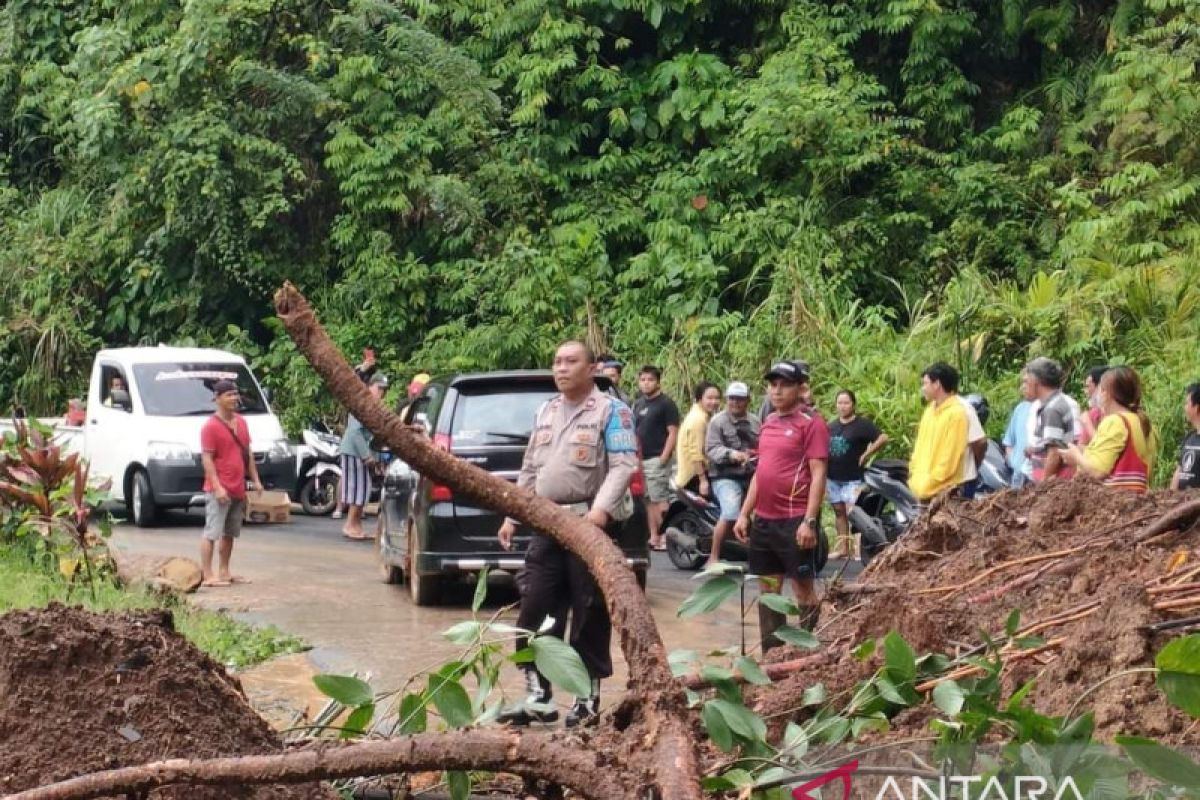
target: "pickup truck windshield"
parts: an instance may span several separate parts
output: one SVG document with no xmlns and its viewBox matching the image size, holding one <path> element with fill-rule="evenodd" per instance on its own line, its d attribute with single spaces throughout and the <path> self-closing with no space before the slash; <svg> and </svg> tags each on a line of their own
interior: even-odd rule
<svg viewBox="0 0 1200 800">
<path fill-rule="evenodd" d="M 146 414 L 150 416 L 196 416 L 214 413 L 213 385 L 219 380 L 235 380 L 241 395 L 240 414 L 268 414 L 268 407 L 247 367 L 242 364 L 182 363 L 134 364 L 133 371 L 137 390 L 140 394 Z"/>
</svg>

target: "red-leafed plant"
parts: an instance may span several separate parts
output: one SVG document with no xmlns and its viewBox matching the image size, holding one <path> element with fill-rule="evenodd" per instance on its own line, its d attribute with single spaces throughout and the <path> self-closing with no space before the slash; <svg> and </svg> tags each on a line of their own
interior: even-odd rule
<svg viewBox="0 0 1200 800">
<path fill-rule="evenodd" d="M 50 557 L 72 579 L 82 572 L 95 598 L 94 581 L 100 577 L 96 556 L 111 531 L 111 525 L 106 515 L 100 518 L 97 533 L 90 530 L 93 513 L 107 498 L 109 483 L 96 487 L 88 487 L 88 465 L 78 454 L 67 453 L 53 441 L 51 431 L 36 423 L 15 419 L 14 432 L 5 435 L 0 453 L 0 510 L 5 516 L 0 526 L 0 536 L 11 542 L 25 542 L 33 558 Z"/>
</svg>

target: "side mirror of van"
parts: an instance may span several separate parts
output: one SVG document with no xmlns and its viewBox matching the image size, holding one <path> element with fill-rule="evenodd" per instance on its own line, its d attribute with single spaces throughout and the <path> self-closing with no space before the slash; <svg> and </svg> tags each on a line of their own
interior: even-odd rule
<svg viewBox="0 0 1200 800">
<path fill-rule="evenodd" d="M 118 389 L 112 389 L 110 396 L 112 407 L 122 410 L 128 413 L 132 413 L 132 401 L 130 395 L 126 390 Z"/>
</svg>

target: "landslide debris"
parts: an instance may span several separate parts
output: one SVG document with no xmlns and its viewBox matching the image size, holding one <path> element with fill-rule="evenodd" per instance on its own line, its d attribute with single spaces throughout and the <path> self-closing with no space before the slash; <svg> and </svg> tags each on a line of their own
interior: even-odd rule
<svg viewBox="0 0 1200 800">
<path fill-rule="evenodd" d="M 175 632 L 171 612 L 154 610 L 105 615 L 55 604 L 45 609 L 13 611 L 0 617 L 0 796 L 96 771 L 179 757 L 208 757 L 278 753 L 284 748 L 265 721 L 250 708 L 236 679 Z M 254 798 L 258 800 L 325 800 L 335 795 L 317 783 L 289 786 L 231 787 L 177 787 L 151 791 L 152 798 Z"/>
<path fill-rule="evenodd" d="M 1020 610 L 1020 636 L 1038 636 L 1049 646 L 1034 653 L 1008 652 L 1002 677 L 1008 693 L 1036 678 L 1030 701 L 1043 714 L 1063 716 L 1083 693 L 1121 670 L 1153 666 L 1156 652 L 1186 628 L 1156 631 L 1146 626 L 1200 615 L 1200 525 L 1193 521 L 1172 532 L 1136 543 L 1135 534 L 1191 496 L 1162 491 L 1144 496 L 1108 489 L 1092 481 L 1056 481 L 975 501 L 951 499 L 940 505 L 865 570 L 858 587 L 833 588 L 818 631 L 828 657 L 758 694 L 758 711 L 764 715 L 787 714 L 807 687 L 821 682 L 831 694 L 850 688 L 880 667 L 881 654 L 860 662 L 851 652 L 859 643 L 897 631 L 917 653 L 936 652 L 956 657 L 983 642 L 982 630 L 1004 641 L 1005 623 L 1013 609 Z M 1108 740 L 1119 734 L 1153 736 L 1166 743 L 1200 744 L 1200 724 L 1167 703 L 1151 674 L 1141 673 L 1099 685 L 1079 708 L 1094 710 L 1097 739 Z M 929 704 L 905 711 L 893 719 L 889 737 L 928 733 L 928 721 L 936 711 Z M 770 654 L 780 661 L 806 655 L 793 651 Z"/>
</svg>

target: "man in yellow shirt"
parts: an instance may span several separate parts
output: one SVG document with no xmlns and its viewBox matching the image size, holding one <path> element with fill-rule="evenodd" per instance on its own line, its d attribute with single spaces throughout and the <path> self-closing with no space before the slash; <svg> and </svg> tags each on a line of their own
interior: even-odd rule
<svg viewBox="0 0 1200 800">
<path fill-rule="evenodd" d="M 966 412 L 957 396 L 959 376 L 954 368 L 942 361 L 927 368 L 922 374 L 922 395 L 928 403 L 921 420 L 909 467 L 909 486 L 922 504 L 936 495 L 959 484 L 963 459 L 967 453 L 968 423 Z"/>
</svg>

